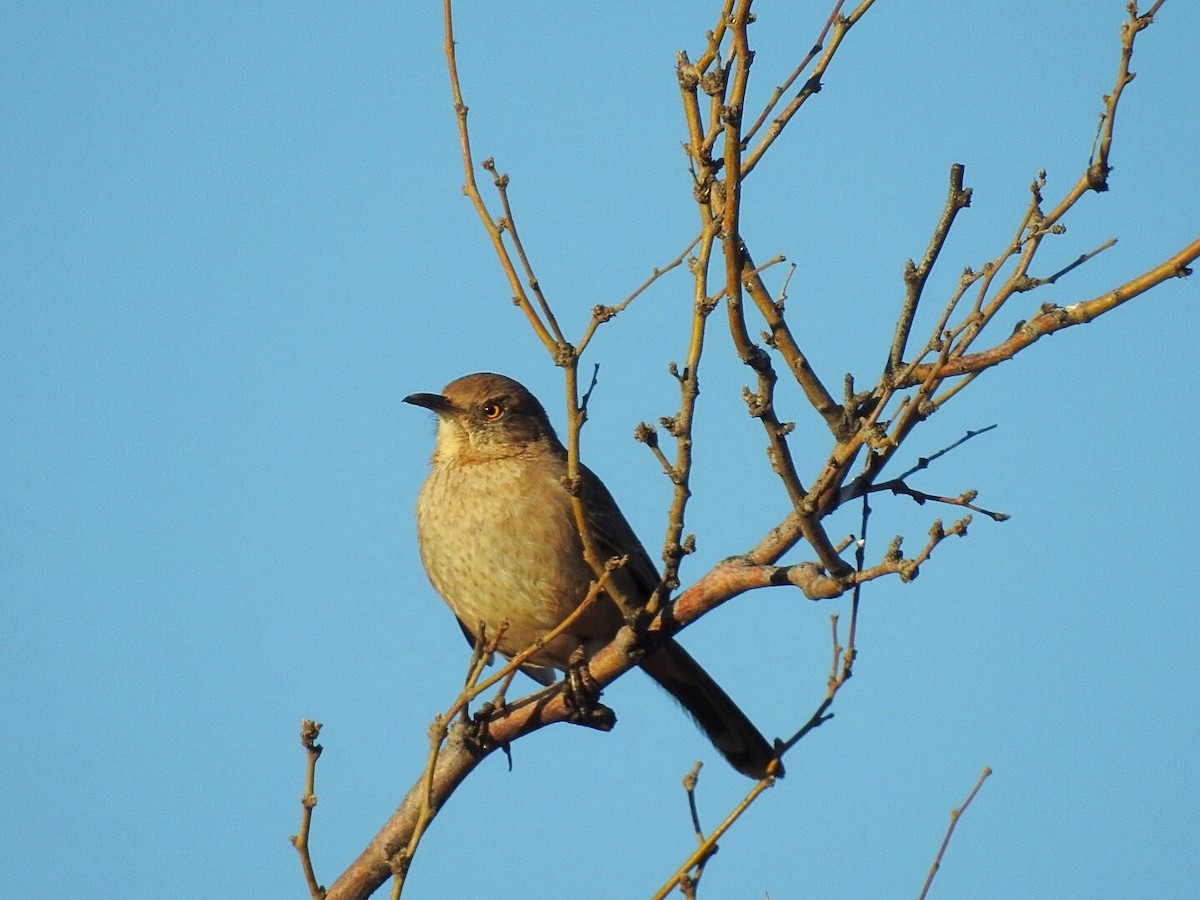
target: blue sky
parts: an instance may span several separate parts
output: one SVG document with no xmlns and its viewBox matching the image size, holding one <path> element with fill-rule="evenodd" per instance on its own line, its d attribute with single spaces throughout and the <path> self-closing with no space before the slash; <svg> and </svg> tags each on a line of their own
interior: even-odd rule
<svg viewBox="0 0 1200 900">
<path fill-rule="evenodd" d="M 292 847 L 303 781 L 300 718 L 325 722 L 313 859 L 326 883 L 361 850 L 419 773 L 428 723 L 459 686 L 469 649 L 419 568 L 412 509 L 434 436 L 430 416 L 399 401 L 470 371 L 498 370 L 526 382 L 562 424 L 560 378 L 520 315 L 465 198 L 435 4 L 116 4 L 12 3 L 0 10 L 0 542 L 1 876 L 12 897 L 297 897 L 305 891 Z M 998 423 L 916 480 L 933 493 L 980 489 L 980 503 L 1014 515 L 1003 526 L 978 518 L 967 539 L 945 543 L 915 583 L 875 582 L 864 594 L 857 669 L 828 722 L 791 754 L 788 775 L 727 838 L 704 878 L 702 897 L 915 897 L 948 819 L 985 764 L 996 770 L 956 832 L 933 897 L 1182 896 L 1200 880 L 1198 611 L 1190 572 L 1198 491 L 1187 462 L 1196 442 L 1196 281 L 1172 282 L 1088 326 L 1051 337 L 983 378 L 914 435 L 902 466 L 985 424 Z M 1123 2 L 965 3 L 880 3 L 855 30 L 816 97 L 748 186 L 743 231 L 759 259 L 782 253 L 798 265 L 789 288 L 792 324 L 828 385 L 852 370 L 867 384 L 885 356 L 906 257 L 922 254 L 955 161 L 975 191 L 927 292 L 943 298 L 964 265 L 980 266 L 1010 239 L 1041 167 L 1053 199 L 1079 175 L 1115 71 Z M 457 38 L 476 151 L 507 172 L 524 239 L 565 330 L 579 336 L 595 303 L 619 301 L 695 234 L 673 65 L 678 48 L 699 52 L 715 3 L 602 5 L 461 3 Z M 667 698 L 636 672 L 605 693 L 621 722 L 611 735 L 557 726 L 484 763 L 426 835 L 406 897 L 649 895 L 693 846 L 680 778 L 700 758 L 703 819 L 715 824 L 746 788 Z M 1145 270 L 1196 237 L 1196 6 L 1170 1 L 1139 42 L 1118 126 L 1110 193 L 1085 197 L 1034 269 L 1043 276 L 1115 235 L 1120 243 L 1011 314 L 1091 297 Z M 602 365 L 583 450 L 651 549 L 660 545 L 669 486 L 631 430 L 677 403 L 666 363 L 683 357 L 690 285 L 677 273 L 604 328 L 584 362 Z M 777 590 L 740 598 L 684 634 L 685 642 L 770 735 L 790 733 L 824 695 L 830 613 L 848 608 Z M 786 510 L 739 392 L 748 376 L 716 329 L 706 357 L 690 525 L 700 539 L 684 579 L 753 544 Z M 753 95 L 762 100 L 812 42 L 826 12 L 760 5 Z M 877 552 L 895 532 L 918 546 L 936 510 L 880 497 L 872 521 Z M 829 445 L 799 396 L 783 400 L 802 474 L 818 471 Z"/>
</svg>

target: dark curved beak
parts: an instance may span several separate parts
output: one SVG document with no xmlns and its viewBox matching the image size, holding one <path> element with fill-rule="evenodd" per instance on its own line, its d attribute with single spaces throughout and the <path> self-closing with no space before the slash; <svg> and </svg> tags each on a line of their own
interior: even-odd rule
<svg viewBox="0 0 1200 900">
<path fill-rule="evenodd" d="M 445 413 L 453 409 L 452 403 L 443 395 L 434 393 L 414 393 L 403 398 L 403 402 L 422 407 L 439 414 Z"/>
</svg>

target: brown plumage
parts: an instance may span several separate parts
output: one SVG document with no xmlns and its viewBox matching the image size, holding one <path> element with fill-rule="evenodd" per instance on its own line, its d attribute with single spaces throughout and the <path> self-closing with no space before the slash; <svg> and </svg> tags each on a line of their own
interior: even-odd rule
<svg viewBox="0 0 1200 900">
<path fill-rule="evenodd" d="M 519 383 L 499 374 L 479 373 L 453 380 L 440 394 L 412 394 L 405 401 L 434 411 L 439 421 L 430 475 L 421 490 L 416 508 L 421 559 L 434 587 L 452 609 L 469 640 L 473 640 L 481 622 L 492 636 L 508 621 L 498 650 L 510 658 L 556 627 L 584 599 L 594 575 L 583 554 L 570 498 L 561 480 L 567 475 L 567 455 L 539 401 Z M 762 778 L 775 752 L 736 704 L 677 642 L 668 638 L 642 660 L 641 667 L 684 706 L 735 770 L 753 778 Z M 584 466 L 582 491 L 590 529 L 602 557 L 628 555 L 629 563 L 614 573 L 625 596 L 643 604 L 660 583 L 657 570 L 602 481 Z M 555 670 L 565 670 L 572 652 L 581 646 L 588 657 L 611 640 L 624 622 L 615 602 L 602 595 L 573 625 L 532 659 L 524 671 L 546 685 L 553 681 Z"/>
</svg>

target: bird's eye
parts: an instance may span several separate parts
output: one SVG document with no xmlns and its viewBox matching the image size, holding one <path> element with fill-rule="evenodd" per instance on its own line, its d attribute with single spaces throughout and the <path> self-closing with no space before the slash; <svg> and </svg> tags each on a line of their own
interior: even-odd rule
<svg viewBox="0 0 1200 900">
<path fill-rule="evenodd" d="M 492 401 L 487 403 L 482 407 L 485 418 L 489 421 L 493 421 L 497 420 L 503 415 L 504 409 L 500 403 Z"/>
</svg>

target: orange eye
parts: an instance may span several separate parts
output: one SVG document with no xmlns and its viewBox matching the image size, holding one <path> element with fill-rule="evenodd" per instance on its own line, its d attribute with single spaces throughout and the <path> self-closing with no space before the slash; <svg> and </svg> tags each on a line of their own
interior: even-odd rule
<svg viewBox="0 0 1200 900">
<path fill-rule="evenodd" d="M 493 401 L 486 403 L 483 407 L 483 411 L 485 418 L 489 421 L 494 421 L 498 419 L 503 415 L 504 409 L 498 402 Z"/>
</svg>

